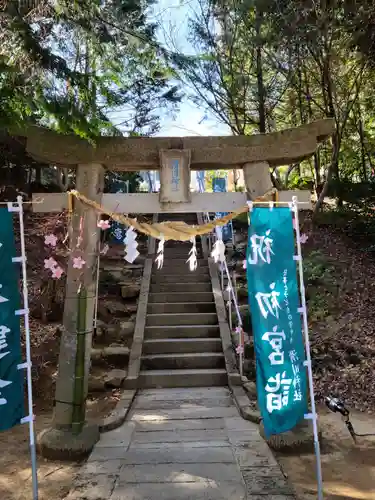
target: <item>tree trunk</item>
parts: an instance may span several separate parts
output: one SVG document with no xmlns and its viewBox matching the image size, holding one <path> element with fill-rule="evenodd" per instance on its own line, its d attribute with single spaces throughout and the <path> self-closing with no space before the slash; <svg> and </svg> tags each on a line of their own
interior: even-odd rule
<svg viewBox="0 0 375 500">
<path fill-rule="evenodd" d="M 258 98 L 259 127 L 259 133 L 266 133 L 266 119 L 265 96 L 265 91 L 263 77 L 262 50 L 263 43 L 261 30 L 263 19 L 263 13 L 257 5 L 256 10 L 255 28 L 256 32 L 256 66 L 257 76 Z"/>
<path fill-rule="evenodd" d="M 304 72 L 305 87 L 305 91 L 308 105 L 307 107 L 308 117 L 310 122 L 314 121 L 313 120 L 313 114 L 310 95 L 310 87 L 306 69 L 304 66 L 303 74 Z M 320 156 L 317 150 L 314 154 L 314 162 L 315 180 L 316 188 L 317 192 L 321 185 L 320 162 Z"/>
<path fill-rule="evenodd" d="M 313 221 L 316 216 L 320 210 L 323 204 L 324 199 L 327 194 L 329 187 L 334 176 L 334 173 L 337 168 L 338 162 L 338 157 L 340 148 L 339 139 L 336 131 L 332 139 L 332 143 L 333 147 L 332 150 L 331 163 L 328 168 L 327 173 L 327 177 L 322 190 L 320 194 L 314 209 L 313 214 Z"/>
<path fill-rule="evenodd" d="M 366 182 L 368 179 L 367 171 L 366 158 L 366 151 L 365 144 L 364 129 L 362 115 L 361 106 L 359 102 L 357 107 L 358 115 L 358 130 L 360 139 L 361 149 L 361 160 L 362 170 L 363 180 Z M 358 90 L 357 88 L 357 92 L 358 94 Z"/>
</svg>

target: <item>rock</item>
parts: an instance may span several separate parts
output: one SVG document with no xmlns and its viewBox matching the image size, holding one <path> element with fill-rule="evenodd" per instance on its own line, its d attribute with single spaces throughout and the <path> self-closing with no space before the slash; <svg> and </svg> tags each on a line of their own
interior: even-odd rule
<svg viewBox="0 0 375 500">
<path fill-rule="evenodd" d="M 105 334 L 106 328 L 106 324 L 104 321 L 98 320 L 97 319 L 96 330 L 96 337 L 103 337 Z"/>
<path fill-rule="evenodd" d="M 140 290 L 140 283 L 129 283 L 123 284 L 122 282 L 121 290 L 121 294 L 122 298 L 126 299 L 127 298 L 135 298 L 139 296 Z"/>
<path fill-rule="evenodd" d="M 136 303 L 130 303 L 132 304 L 127 304 L 127 310 L 128 314 L 135 313 L 136 313 L 138 308 L 138 304 Z"/>
<path fill-rule="evenodd" d="M 124 321 L 119 323 L 119 334 L 121 337 L 122 338 L 126 338 L 130 337 L 134 334 L 135 324 L 134 322 L 128 321 Z"/>
<path fill-rule="evenodd" d="M 131 268 L 124 268 L 123 273 L 122 271 L 123 276 L 124 276 L 128 279 L 132 278 L 141 279 L 143 270 L 143 265 L 142 265 L 138 268 L 133 269 Z"/>
<path fill-rule="evenodd" d="M 122 321 L 115 326 L 108 328 L 107 337 L 107 343 L 120 343 L 125 346 L 129 347 L 132 341 L 135 327 L 135 322 L 131 321 Z"/>
<path fill-rule="evenodd" d="M 252 337 L 249 337 L 246 333 L 245 335 L 245 342 L 244 353 L 245 359 L 249 359 L 254 360 L 255 356 L 255 354 L 254 341 Z"/>
<path fill-rule="evenodd" d="M 240 409 L 241 415 L 244 419 L 251 421 L 257 424 L 261 423 L 261 415 L 259 411 L 256 407 L 249 406 L 247 407 L 243 407 Z"/>
<path fill-rule="evenodd" d="M 106 307 L 109 313 L 114 316 L 118 316 L 125 315 L 128 313 L 128 309 L 127 305 L 116 301 L 106 302 Z"/>
<path fill-rule="evenodd" d="M 117 284 L 121 276 L 121 271 L 113 270 L 102 270 L 100 274 L 100 285 L 102 285 Z"/>
<path fill-rule="evenodd" d="M 248 394 L 248 395 L 251 399 L 255 399 L 257 398 L 257 394 L 256 383 L 251 381 L 249 381 L 243 385 L 244 388 Z"/>
<path fill-rule="evenodd" d="M 255 380 L 256 376 L 256 373 L 255 364 L 254 360 L 246 359 L 245 359 L 243 363 L 243 370 L 249 380 Z"/>
<path fill-rule="evenodd" d="M 103 349 L 103 356 L 108 363 L 118 365 L 124 366 L 127 362 L 129 355 L 129 348 L 127 347 L 116 345 L 112 345 Z"/>
<path fill-rule="evenodd" d="M 123 384 L 124 381 L 127 376 L 127 371 L 119 369 L 112 369 L 105 377 L 105 386 L 109 388 L 120 388 Z"/>
<path fill-rule="evenodd" d="M 97 348 L 92 348 L 91 351 L 91 360 L 93 361 L 97 361 L 101 359 L 103 355 L 103 349 Z"/>
<path fill-rule="evenodd" d="M 98 314 L 100 319 L 108 324 L 112 322 L 114 318 L 126 317 L 137 311 L 137 303 L 132 303 L 128 304 L 115 300 L 99 301 L 98 308 Z"/>
<path fill-rule="evenodd" d="M 91 392 L 101 392 L 105 391 L 105 382 L 102 376 L 92 375 L 89 376 L 88 387 L 88 391 Z"/>
</svg>

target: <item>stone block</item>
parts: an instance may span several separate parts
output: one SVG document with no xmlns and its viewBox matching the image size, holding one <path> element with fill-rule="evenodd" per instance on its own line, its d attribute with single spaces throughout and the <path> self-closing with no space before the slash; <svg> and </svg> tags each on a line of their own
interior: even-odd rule
<svg viewBox="0 0 375 500">
<path fill-rule="evenodd" d="M 88 462 L 81 467 L 79 474 L 80 476 L 101 475 L 99 474 L 114 475 L 118 475 L 122 466 L 121 460 L 109 460 L 106 462 Z"/>
<path fill-rule="evenodd" d="M 127 483 L 118 482 L 111 496 L 111 500 L 155 500 L 159 499 L 168 500 L 226 500 L 246 500 L 246 495 L 244 486 L 235 482 L 222 483 L 218 485 L 208 482 L 199 482 L 146 484 L 130 485 Z"/>
<path fill-rule="evenodd" d="M 224 419 L 220 418 L 213 418 L 211 419 L 196 419 L 174 420 L 170 420 L 162 421 L 158 422 L 157 427 L 158 431 L 162 431 L 166 432 L 168 431 L 177 432 L 183 430 L 188 430 L 225 429 Z M 155 431 L 156 425 L 150 421 L 145 421 L 139 420 L 136 427 L 138 432 L 144 432 Z"/>
<path fill-rule="evenodd" d="M 234 454 L 239 465 L 242 470 L 242 468 L 257 467 L 276 467 L 277 463 L 272 453 L 264 442 L 260 442 L 254 443 L 248 443 L 248 447 L 234 447 Z"/>
<path fill-rule="evenodd" d="M 277 494 L 292 495 L 293 493 L 291 488 L 288 484 L 279 467 L 263 468 L 258 467 L 256 468 L 250 468 L 242 471 L 243 478 L 246 486 L 247 493 L 251 495 L 256 494 L 268 495 L 273 494 Z"/>
<path fill-rule="evenodd" d="M 130 444 L 133 433 L 135 428 L 135 424 L 131 422 L 127 422 L 117 429 L 105 433 L 101 435 L 100 441 L 97 443 L 96 448 L 111 448 L 120 447 L 127 450 Z"/>
<path fill-rule="evenodd" d="M 233 407 L 211 407 L 185 408 L 170 410 L 159 410 L 157 414 L 160 420 L 174 420 L 197 419 L 226 418 L 239 416 L 236 408 L 232 406 Z M 150 420 L 155 414 L 155 410 L 136 410 L 131 419 L 138 422 Z"/>
<path fill-rule="evenodd" d="M 116 483 L 116 475 L 96 474 L 97 475 L 79 476 L 75 481 L 72 489 L 66 500 L 105 500 L 109 499 Z"/>
<path fill-rule="evenodd" d="M 229 441 L 225 439 L 221 440 L 210 440 L 178 442 L 170 442 L 166 443 L 154 442 L 132 443 L 130 447 L 131 450 L 142 450 L 153 449 L 151 450 L 159 449 L 164 451 L 175 450 L 189 450 L 197 448 L 221 448 L 230 447 Z"/>
<path fill-rule="evenodd" d="M 166 483 L 171 482 L 175 483 L 215 481 L 242 481 L 242 476 L 236 464 L 227 464 L 217 463 L 213 464 L 197 463 L 186 463 L 184 464 L 168 464 L 125 466 L 121 469 L 120 480 L 121 483 Z"/>
<path fill-rule="evenodd" d="M 121 388 L 127 375 L 127 371 L 119 369 L 114 369 L 109 372 L 106 375 L 104 379 L 105 383 L 105 386 L 109 388 Z"/>
<path fill-rule="evenodd" d="M 212 440 L 217 441 L 224 440 L 227 438 L 227 434 L 224 429 L 187 430 L 160 431 L 156 429 L 155 431 L 145 432 L 136 432 L 133 436 L 132 444 L 136 445 L 143 443 L 180 443 L 181 445 L 186 442 L 201 441 L 210 441 Z"/>
<path fill-rule="evenodd" d="M 231 447 L 221 448 L 201 448 L 179 449 L 166 449 L 162 450 L 158 449 L 132 450 L 127 451 L 120 447 L 107 448 L 109 447 L 96 447 L 90 457 L 89 461 L 101 461 L 122 459 L 124 465 L 170 464 L 187 463 L 234 463 L 234 459 Z"/>
<path fill-rule="evenodd" d="M 140 290 L 140 284 L 133 284 L 127 283 L 129 284 L 121 284 L 121 294 L 122 298 L 126 299 L 131 298 L 135 298 L 139 296 Z"/>
</svg>

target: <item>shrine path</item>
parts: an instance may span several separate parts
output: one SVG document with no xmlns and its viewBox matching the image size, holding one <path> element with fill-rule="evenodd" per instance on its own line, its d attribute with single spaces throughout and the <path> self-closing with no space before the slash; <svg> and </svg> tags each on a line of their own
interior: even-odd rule
<svg viewBox="0 0 375 500">
<path fill-rule="evenodd" d="M 240 417 L 227 387 L 204 388 L 143 390 L 138 393 L 127 420 L 120 428 L 102 435 L 87 462 L 81 469 L 67 500 L 272 500 L 290 500 L 295 499 L 272 453 L 258 432 L 258 427 Z"/>
</svg>

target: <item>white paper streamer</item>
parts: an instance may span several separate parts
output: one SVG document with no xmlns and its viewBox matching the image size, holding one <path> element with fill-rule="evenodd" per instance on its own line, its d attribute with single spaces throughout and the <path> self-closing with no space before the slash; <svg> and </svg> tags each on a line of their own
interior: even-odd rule
<svg viewBox="0 0 375 500">
<path fill-rule="evenodd" d="M 214 259 L 215 263 L 220 262 L 222 262 L 221 263 L 225 261 L 225 249 L 226 249 L 225 245 L 222 240 L 217 239 L 215 243 L 213 249 L 211 253 L 211 257 Z"/>
<path fill-rule="evenodd" d="M 189 252 L 189 259 L 188 257 L 187 263 L 189 263 L 189 267 L 190 271 L 195 271 L 197 268 L 197 254 L 196 243 L 196 239 L 197 238 L 193 237 L 189 240 L 192 242 L 192 247 L 190 251 Z"/>
<path fill-rule="evenodd" d="M 159 240 L 157 251 L 157 256 L 155 260 L 155 261 L 157 264 L 158 269 L 160 269 L 163 267 L 164 259 L 164 245 L 165 241 L 163 236 L 161 234 L 160 242 Z"/>
<path fill-rule="evenodd" d="M 123 241 L 125 245 L 125 253 L 124 260 L 130 263 L 133 263 L 138 256 L 140 255 L 137 249 L 138 245 L 137 240 L 136 242 L 137 234 L 131 226 L 127 231 L 125 237 Z"/>
</svg>

